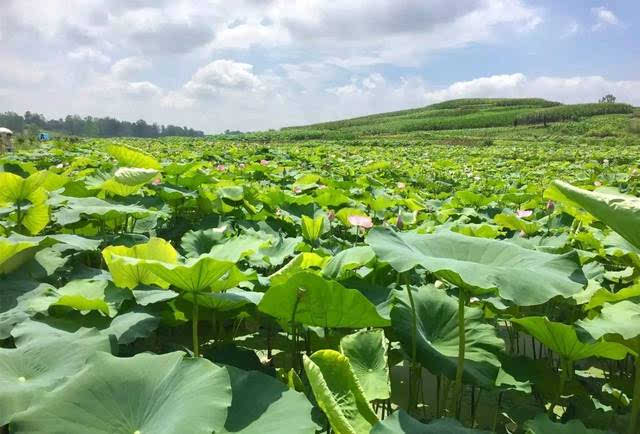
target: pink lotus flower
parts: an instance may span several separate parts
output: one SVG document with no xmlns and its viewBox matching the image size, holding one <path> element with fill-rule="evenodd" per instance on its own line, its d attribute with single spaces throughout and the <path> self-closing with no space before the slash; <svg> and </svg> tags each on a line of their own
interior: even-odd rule
<svg viewBox="0 0 640 434">
<path fill-rule="evenodd" d="M 293 192 L 296 194 L 298 194 L 302 192 L 302 188 L 299 186 L 294 186 L 293 188 Z"/>
<path fill-rule="evenodd" d="M 244 169 L 245 168 L 245 164 L 244 163 L 240 163 L 239 166 L 240 169 Z"/>
<path fill-rule="evenodd" d="M 407 185 L 403 182 L 398 182 L 397 184 L 397 188 L 400 189 L 404 189 L 406 186 Z"/>
<path fill-rule="evenodd" d="M 262 159 L 260 162 L 261 165 L 265 166 L 269 164 L 269 161 L 265 159 Z"/>
<path fill-rule="evenodd" d="M 327 213 L 327 218 L 329 221 L 330 222 L 334 221 L 336 216 L 335 211 L 331 209 L 329 209 Z"/>
<path fill-rule="evenodd" d="M 602 183 L 599 181 L 595 181 L 594 184 L 594 186 L 598 187 L 602 186 Z"/>
<path fill-rule="evenodd" d="M 371 218 L 367 216 L 351 215 L 348 218 L 349 223 L 354 226 L 361 227 L 367 229 L 372 227 L 373 225 Z"/>
<path fill-rule="evenodd" d="M 152 185 L 155 185 L 156 186 L 161 184 L 162 182 L 160 178 L 157 178 L 152 181 Z"/>
<path fill-rule="evenodd" d="M 223 164 L 218 164 L 216 167 L 217 170 L 223 172 L 221 171 L 225 171 L 226 168 L 225 167 Z"/>
<path fill-rule="evenodd" d="M 531 210 L 518 210 L 516 213 L 516 214 L 519 218 L 523 218 L 530 217 L 533 213 L 533 211 Z"/>
</svg>

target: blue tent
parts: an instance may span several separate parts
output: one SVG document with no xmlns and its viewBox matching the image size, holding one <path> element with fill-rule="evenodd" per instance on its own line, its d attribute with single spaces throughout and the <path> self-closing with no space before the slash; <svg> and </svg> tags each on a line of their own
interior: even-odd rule
<svg viewBox="0 0 640 434">
<path fill-rule="evenodd" d="M 40 134 L 39 132 L 39 140 L 44 141 L 46 141 L 50 139 L 49 136 L 49 134 L 45 132 L 41 132 Z"/>
</svg>

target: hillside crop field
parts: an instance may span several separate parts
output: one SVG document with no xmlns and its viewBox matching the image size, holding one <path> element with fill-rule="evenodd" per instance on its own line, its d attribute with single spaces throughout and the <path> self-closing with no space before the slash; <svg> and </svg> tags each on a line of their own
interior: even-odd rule
<svg viewBox="0 0 640 434">
<path fill-rule="evenodd" d="M 539 99 L 518 100 L 456 100 L 418 109 L 267 132 L 197 138 L 54 140 L 0 157 L 0 433 L 334 433 L 338 434 L 461 433 L 640 433 L 640 116 L 626 104 L 563 105 Z"/>
</svg>

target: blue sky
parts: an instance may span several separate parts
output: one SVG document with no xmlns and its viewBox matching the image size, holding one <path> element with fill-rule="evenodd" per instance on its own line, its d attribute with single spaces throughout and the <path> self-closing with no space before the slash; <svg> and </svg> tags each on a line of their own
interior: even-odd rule
<svg viewBox="0 0 640 434">
<path fill-rule="evenodd" d="M 1 111 L 38 111 L 52 118 L 72 113 L 193 126 L 212 133 L 226 129 L 255 130 L 328 120 L 426 105 L 446 99 L 465 97 L 541 97 L 566 102 L 593 102 L 606 93 L 614 93 L 620 100 L 640 106 L 640 2 L 636 0 L 603 1 L 461 0 L 237 0 L 233 2 L 218 0 L 4 0 L 0 16 L 0 89 Z"/>
</svg>

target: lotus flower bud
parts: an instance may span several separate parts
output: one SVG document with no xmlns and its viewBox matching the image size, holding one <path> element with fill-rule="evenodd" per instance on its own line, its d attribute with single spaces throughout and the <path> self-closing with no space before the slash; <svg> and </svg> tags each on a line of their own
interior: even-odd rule
<svg viewBox="0 0 640 434">
<path fill-rule="evenodd" d="M 553 201 L 551 200 L 549 200 L 546 205 L 546 209 L 548 213 L 553 213 L 555 209 L 555 205 Z"/>
<path fill-rule="evenodd" d="M 335 219 L 336 215 L 334 210 L 330 209 L 329 209 L 327 213 L 327 220 L 328 218 L 329 222 L 333 222 Z"/>
<path fill-rule="evenodd" d="M 403 214 L 399 213 L 396 220 L 396 227 L 399 229 L 403 229 L 404 224 L 403 221 L 402 215 Z"/>
</svg>

